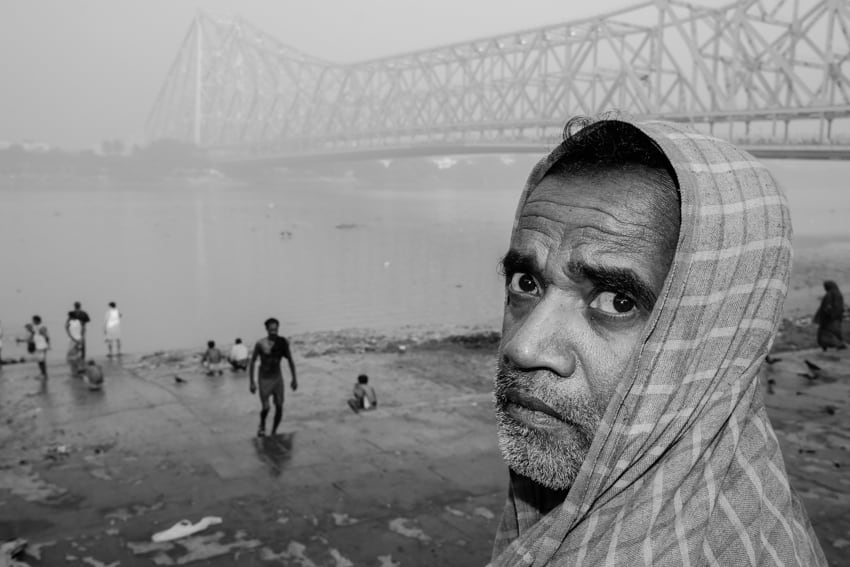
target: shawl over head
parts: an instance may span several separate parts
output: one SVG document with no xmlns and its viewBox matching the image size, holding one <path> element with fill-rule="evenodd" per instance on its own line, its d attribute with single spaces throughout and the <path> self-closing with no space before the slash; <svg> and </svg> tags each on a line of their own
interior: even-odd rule
<svg viewBox="0 0 850 567">
<path fill-rule="evenodd" d="M 719 139 L 697 134 L 679 125 L 661 122 L 633 124 L 658 144 L 677 172 L 681 198 L 681 228 L 676 252 L 662 290 L 628 368 L 607 409 L 580 470 L 563 503 L 543 516 L 534 492 L 514 478 L 494 548 L 493 566 L 596 565 L 826 565 L 825 558 L 801 503 L 789 485 L 780 449 L 763 404 L 758 373 L 778 328 L 789 279 L 791 259 L 791 225 L 786 199 L 768 170 L 748 154 Z M 533 169 L 520 200 L 517 219 L 529 193 L 564 152 L 560 146 Z"/>
<path fill-rule="evenodd" d="M 824 311 L 829 319 L 842 319 L 845 308 L 843 297 L 836 283 L 832 280 L 824 281 L 824 287 L 826 294 L 823 298 L 821 304 L 821 311 Z"/>
</svg>

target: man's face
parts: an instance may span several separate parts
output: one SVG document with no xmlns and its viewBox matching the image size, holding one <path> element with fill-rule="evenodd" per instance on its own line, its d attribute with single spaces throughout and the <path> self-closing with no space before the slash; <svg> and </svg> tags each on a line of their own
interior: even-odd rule
<svg viewBox="0 0 850 567">
<path fill-rule="evenodd" d="M 664 246 L 670 237 L 659 228 L 667 225 L 646 199 L 658 177 L 651 171 L 633 171 L 628 173 L 589 177 L 546 177 L 532 192 L 522 211 L 503 265 L 506 278 L 506 299 L 495 389 L 500 448 L 508 465 L 515 471 L 555 490 L 570 487 L 589 449 L 595 432 L 649 317 L 672 260 L 672 246 Z"/>
<path fill-rule="evenodd" d="M 266 325 L 267 332 L 270 337 L 276 336 L 278 335 L 278 331 L 279 325 L 276 323 L 270 323 Z"/>
</svg>

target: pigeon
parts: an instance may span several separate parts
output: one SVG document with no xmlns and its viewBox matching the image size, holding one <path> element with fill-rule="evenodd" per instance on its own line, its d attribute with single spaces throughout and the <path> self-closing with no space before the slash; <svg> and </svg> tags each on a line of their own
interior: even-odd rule
<svg viewBox="0 0 850 567">
<path fill-rule="evenodd" d="M 176 383 L 186 383 L 186 380 L 179 376 L 180 375 L 175 375 L 174 378 Z"/>
<path fill-rule="evenodd" d="M 797 373 L 801 376 L 805 377 L 811 382 L 821 377 L 821 367 L 815 364 L 808 360 L 804 359 L 804 362 L 807 367 L 808 371 L 803 373 Z"/>
<path fill-rule="evenodd" d="M 814 382 L 818 377 L 817 373 L 812 373 L 804 372 L 802 373 L 798 373 L 798 375 L 807 378 L 810 382 Z"/>
</svg>

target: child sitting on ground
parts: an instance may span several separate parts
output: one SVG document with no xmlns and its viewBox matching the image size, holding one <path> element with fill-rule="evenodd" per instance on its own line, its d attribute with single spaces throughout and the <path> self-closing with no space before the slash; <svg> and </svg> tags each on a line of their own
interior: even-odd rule
<svg viewBox="0 0 850 567">
<path fill-rule="evenodd" d="M 223 375 L 224 356 L 222 352 L 216 347 L 215 342 L 211 340 L 207 342 L 207 348 L 201 360 L 202 365 L 206 370 L 207 376 L 212 376 L 217 371 L 219 375 Z"/>
<path fill-rule="evenodd" d="M 374 388 L 368 384 L 368 376 L 365 374 L 360 374 L 357 378 L 357 382 L 353 389 L 353 393 L 354 397 L 348 400 L 349 407 L 356 413 L 362 410 L 368 410 L 375 409 L 377 402 L 376 394 Z"/>
<path fill-rule="evenodd" d="M 89 360 L 84 372 L 84 378 L 90 390 L 99 390 L 103 388 L 104 377 L 102 368 L 93 360 Z"/>
</svg>

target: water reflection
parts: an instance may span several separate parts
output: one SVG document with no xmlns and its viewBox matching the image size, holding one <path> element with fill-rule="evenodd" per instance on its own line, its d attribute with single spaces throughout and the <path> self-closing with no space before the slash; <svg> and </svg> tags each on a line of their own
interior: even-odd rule
<svg viewBox="0 0 850 567">
<path fill-rule="evenodd" d="M 294 432 L 282 433 L 271 436 L 253 439 L 253 445 L 255 450 L 260 461 L 266 464 L 272 476 L 276 477 L 281 475 L 286 462 L 291 459 L 293 447 Z"/>
<path fill-rule="evenodd" d="M 344 179 L 285 177 L 257 184 L 196 186 L 185 181 L 148 185 L 117 183 L 94 187 L 84 178 L 0 190 L 0 242 L 14 244 L 5 251 L 0 301 L 7 333 L 14 333 L 37 312 L 54 335 L 61 336 L 68 302 L 81 300 L 95 321 L 105 313 L 108 301 L 116 301 L 125 317 L 124 348 L 137 353 L 199 345 L 209 338 L 226 344 L 238 335 L 253 340 L 263 335 L 261 322 L 272 313 L 282 319 L 285 334 L 353 327 L 383 328 L 404 325 L 499 324 L 504 291 L 496 265 L 507 246 L 518 193 L 536 156 L 525 156 L 508 168 L 486 159 L 433 176 L 414 161 L 404 167 L 396 181 L 363 173 L 355 186 Z M 787 189 L 795 230 L 795 253 L 806 239 L 846 240 L 845 220 L 850 211 L 850 192 L 843 190 L 850 168 L 847 162 L 804 162 L 789 160 L 766 164 Z M 94 343 L 91 352 L 95 358 L 106 354 L 105 344 Z M 56 274 L 62 274 L 62 290 L 56 292 Z M 44 219 L 46 202 L 56 214 Z M 13 345 L 11 354 L 23 353 Z"/>
<path fill-rule="evenodd" d="M 70 392 L 70 399 L 76 407 L 94 407 L 100 405 L 104 398 L 105 389 L 103 388 L 92 390 L 84 379 L 80 377 L 71 376 L 67 376 L 68 388 Z"/>
</svg>

